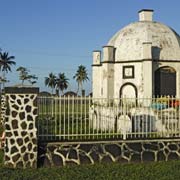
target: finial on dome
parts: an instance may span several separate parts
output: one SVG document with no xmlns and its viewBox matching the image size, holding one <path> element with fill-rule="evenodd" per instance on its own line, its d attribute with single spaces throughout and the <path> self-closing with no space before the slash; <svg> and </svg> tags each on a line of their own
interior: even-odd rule
<svg viewBox="0 0 180 180">
<path fill-rule="evenodd" d="M 143 9 L 138 12 L 139 14 L 139 21 L 153 21 L 153 14 L 154 10 L 150 9 Z"/>
</svg>

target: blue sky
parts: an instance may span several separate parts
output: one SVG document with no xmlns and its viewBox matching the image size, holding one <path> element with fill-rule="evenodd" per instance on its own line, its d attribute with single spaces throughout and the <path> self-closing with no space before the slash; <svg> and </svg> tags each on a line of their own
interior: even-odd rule
<svg viewBox="0 0 180 180">
<path fill-rule="evenodd" d="M 1 9 L 0 14 L 1 19 L 0 40 L 0 46 L 3 51 L 7 51 L 16 57 L 16 67 L 12 68 L 13 72 L 8 74 L 8 78 L 11 82 L 7 85 L 13 85 L 19 83 L 18 76 L 15 69 L 20 66 L 28 67 L 32 74 L 36 74 L 39 78 L 37 86 L 39 86 L 41 90 L 48 90 L 44 85 L 44 78 L 51 72 L 55 73 L 64 72 L 70 80 L 70 85 L 68 90 L 76 90 L 77 86 L 75 81 L 72 78 L 76 71 L 78 66 L 82 64 L 87 67 L 89 76 L 91 79 L 92 50 L 102 50 L 102 48 L 115 33 L 127 24 L 138 20 L 138 11 L 142 9 L 154 9 L 154 19 L 174 28 L 180 34 L 180 25 L 179 21 L 180 13 L 180 0 L 95 0 L 0 0 Z M 87 89 L 87 93 L 91 91 L 91 80 L 83 85 Z"/>
</svg>

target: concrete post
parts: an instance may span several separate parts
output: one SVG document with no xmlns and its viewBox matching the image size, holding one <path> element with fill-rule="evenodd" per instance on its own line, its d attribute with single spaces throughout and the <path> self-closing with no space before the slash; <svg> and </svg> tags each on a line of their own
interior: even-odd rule
<svg viewBox="0 0 180 180">
<path fill-rule="evenodd" d="M 37 95 L 39 92 L 39 88 L 19 87 L 6 87 L 5 92 L 6 102 L 7 106 L 5 118 L 5 135 L 6 139 L 5 144 L 5 165 L 15 168 L 37 168 L 37 130 L 35 124 L 36 119 L 37 115 Z"/>
<path fill-rule="evenodd" d="M 96 98 L 101 97 L 102 94 L 101 93 L 102 84 L 101 83 L 102 79 L 101 81 L 101 66 L 102 68 L 101 59 L 101 51 L 96 51 L 98 50 L 94 51 L 93 52 L 93 57 L 92 72 L 92 85 L 93 97 Z"/>
<path fill-rule="evenodd" d="M 95 50 L 97 51 L 93 51 L 93 65 L 100 65 L 101 63 L 101 51 Z"/>
<path fill-rule="evenodd" d="M 103 58 L 102 65 L 103 63 L 102 70 L 102 83 L 103 93 L 102 97 L 105 98 L 113 98 L 114 96 L 114 70 L 115 54 L 115 50 L 114 46 L 103 46 Z"/>
<path fill-rule="evenodd" d="M 144 89 L 143 87 L 144 91 L 144 97 L 152 98 L 150 97 L 152 97 L 153 87 L 153 83 L 152 76 L 153 78 L 152 65 L 152 43 L 150 42 L 145 42 L 147 43 L 143 43 L 143 77 L 145 77 L 144 80 Z"/>
<path fill-rule="evenodd" d="M 103 46 L 103 62 L 114 62 L 115 53 L 115 49 L 114 46 Z"/>
</svg>

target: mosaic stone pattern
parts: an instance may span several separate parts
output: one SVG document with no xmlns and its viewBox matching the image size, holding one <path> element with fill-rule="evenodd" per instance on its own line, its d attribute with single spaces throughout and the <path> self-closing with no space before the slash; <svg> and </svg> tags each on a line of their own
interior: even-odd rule
<svg viewBox="0 0 180 180">
<path fill-rule="evenodd" d="M 159 161 L 163 161 L 174 160 L 180 159 L 180 140 L 174 141 L 166 141 L 160 140 L 162 141 L 147 142 L 149 141 L 141 142 L 105 142 L 101 143 L 97 142 L 88 143 L 65 143 L 61 144 L 55 143 L 43 144 L 39 145 L 39 149 L 38 162 L 39 166 L 51 167 L 56 166 L 63 166 L 73 164 L 77 165 L 87 163 L 89 164 L 109 162 L 117 162 L 121 163 L 138 162 Z"/>
<path fill-rule="evenodd" d="M 6 102 L 5 95 L 1 95 L 1 117 L 0 115 L 1 119 L 0 122 L 4 127 L 5 120 L 6 106 Z"/>
<path fill-rule="evenodd" d="M 6 138 L 5 145 L 5 164 L 10 167 L 18 167 L 22 168 L 31 167 L 36 167 L 37 165 L 37 142 L 35 120 L 37 116 L 37 109 L 36 100 L 37 94 L 6 94 L 7 102 L 7 106 L 5 122 L 5 134 Z"/>
</svg>

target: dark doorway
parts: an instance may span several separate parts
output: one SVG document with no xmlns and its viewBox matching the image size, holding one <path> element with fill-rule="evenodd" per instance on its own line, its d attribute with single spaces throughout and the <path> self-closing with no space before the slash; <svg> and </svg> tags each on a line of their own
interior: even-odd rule
<svg viewBox="0 0 180 180">
<path fill-rule="evenodd" d="M 158 96 L 171 96 L 175 97 L 176 95 L 176 72 L 172 67 L 166 66 L 167 67 L 162 67 L 155 71 L 155 94 L 156 98 Z"/>
</svg>

